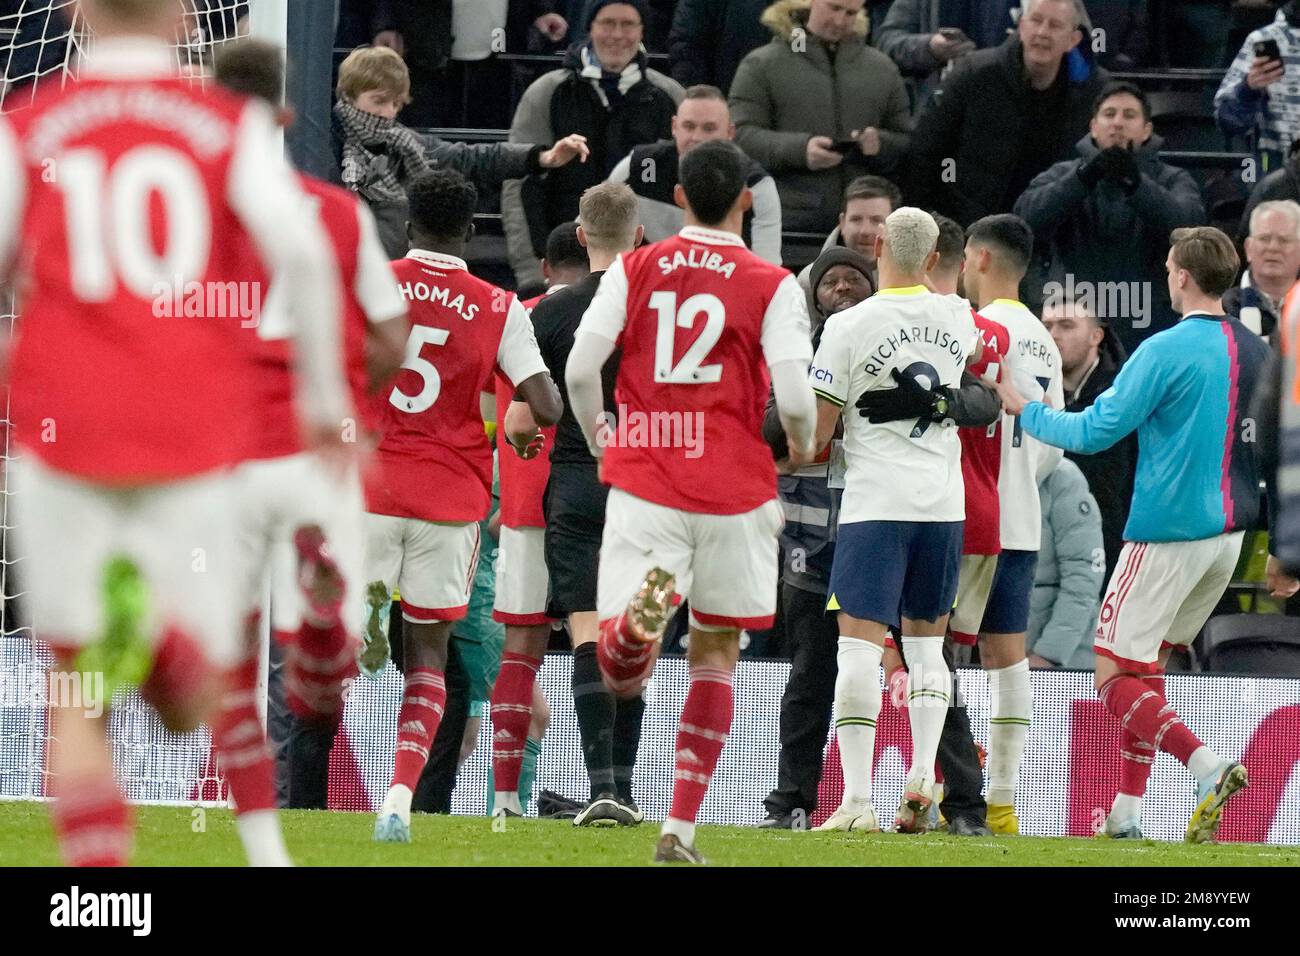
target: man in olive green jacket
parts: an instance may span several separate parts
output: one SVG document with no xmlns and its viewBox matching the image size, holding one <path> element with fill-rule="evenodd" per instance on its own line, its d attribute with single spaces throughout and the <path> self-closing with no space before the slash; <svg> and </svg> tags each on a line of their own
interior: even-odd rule
<svg viewBox="0 0 1300 956">
<path fill-rule="evenodd" d="M 911 127 L 906 89 L 898 69 L 886 55 L 866 45 L 867 24 L 862 0 L 781 0 L 768 7 L 761 20 L 774 34 L 772 41 L 745 56 L 733 80 L 729 99 L 738 145 L 773 175 L 781 196 L 783 229 L 824 234 L 834 227 L 844 187 L 863 173 L 891 174 L 907 148 Z"/>
</svg>

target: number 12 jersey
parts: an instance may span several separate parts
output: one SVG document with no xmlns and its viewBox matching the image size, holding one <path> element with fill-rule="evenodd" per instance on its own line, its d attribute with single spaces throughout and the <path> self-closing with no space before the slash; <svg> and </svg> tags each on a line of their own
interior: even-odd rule
<svg viewBox="0 0 1300 956">
<path fill-rule="evenodd" d="M 805 297 L 791 273 L 752 254 L 733 233 L 689 226 L 674 237 L 619 256 L 605 275 L 577 331 L 599 334 L 622 347 L 622 357 L 616 387 L 617 421 L 605 452 L 603 480 L 640 499 L 688 512 L 725 515 L 749 512 L 777 496 L 773 455 L 761 437 L 761 422 L 769 390 L 768 367 L 783 361 L 809 362 L 812 352 Z"/>
</svg>

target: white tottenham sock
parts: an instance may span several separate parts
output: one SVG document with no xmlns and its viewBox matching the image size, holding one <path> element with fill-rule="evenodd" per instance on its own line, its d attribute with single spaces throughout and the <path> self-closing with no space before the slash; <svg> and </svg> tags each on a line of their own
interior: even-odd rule
<svg viewBox="0 0 1300 956">
<path fill-rule="evenodd" d="M 278 816 L 275 810 L 268 809 L 240 814 L 236 818 L 236 827 L 251 867 L 288 867 L 293 865 L 284 842 Z"/>
<path fill-rule="evenodd" d="M 912 765 L 909 771 L 909 781 L 922 777 L 933 782 L 935 775 L 934 767 L 940 738 L 952 695 L 953 679 L 942 654 L 943 636 L 902 635 L 901 639 L 908 670 L 908 712 L 913 744 Z"/>
<path fill-rule="evenodd" d="M 1032 693 L 1028 660 L 1023 660 L 1002 669 L 991 669 L 987 672 L 991 709 L 989 737 L 987 801 L 991 805 L 1014 805 L 1017 785 L 1032 709 Z"/>
<path fill-rule="evenodd" d="M 877 721 L 882 705 L 880 668 L 884 648 L 865 640 L 842 636 L 838 640 L 838 671 L 835 688 L 836 732 L 845 784 L 841 806 L 858 810 L 863 809 L 871 803 L 871 776 Z"/>
</svg>

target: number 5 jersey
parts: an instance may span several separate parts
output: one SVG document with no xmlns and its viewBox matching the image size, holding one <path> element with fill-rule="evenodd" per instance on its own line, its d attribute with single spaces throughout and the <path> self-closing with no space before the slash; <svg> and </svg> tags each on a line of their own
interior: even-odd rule
<svg viewBox="0 0 1300 956">
<path fill-rule="evenodd" d="M 492 454 L 481 411 L 480 393 L 492 393 L 498 369 L 514 385 L 547 370 L 537 346 L 529 316 L 515 295 L 471 275 L 460 258 L 417 249 L 392 265 L 402 295 L 408 302 L 411 327 L 404 364 L 393 384 L 378 395 L 383 436 L 366 482 L 367 512 L 439 522 L 476 522 L 487 516 L 491 504 Z"/>
</svg>

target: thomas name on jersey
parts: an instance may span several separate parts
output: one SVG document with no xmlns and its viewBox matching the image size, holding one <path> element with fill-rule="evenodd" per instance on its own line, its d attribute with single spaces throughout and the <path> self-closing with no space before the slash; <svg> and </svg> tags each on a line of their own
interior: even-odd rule
<svg viewBox="0 0 1300 956">
<path fill-rule="evenodd" d="M 476 304 L 466 304 L 464 294 L 459 293 L 454 296 L 445 288 L 421 282 L 408 281 L 398 284 L 403 297 L 408 300 L 424 301 L 433 303 L 458 313 L 466 321 L 472 321 L 478 313 L 480 307 Z"/>
</svg>

